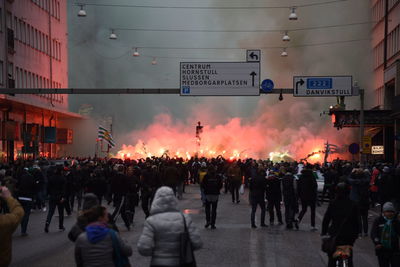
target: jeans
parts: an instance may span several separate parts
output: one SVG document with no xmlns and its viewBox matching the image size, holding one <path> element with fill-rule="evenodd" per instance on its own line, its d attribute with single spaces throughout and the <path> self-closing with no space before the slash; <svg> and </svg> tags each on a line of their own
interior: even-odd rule
<svg viewBox="0 0 400 267">
<path fill-rule="evenodd" d="M 270 222 L 273 223 L 274 221 L 274 208 L 275 208 L 279 223 L 282 223 L 282 215 L 280 205 L 280 201 L 278 200 L 269 200 L 267 205 L 270 217 Z"/>
<path fill-rule="evenodd" d="M 31 211 L 31 210 L 33 206 L 33 201 L 23 200 L 19 200 L 24 210 L 24 215 L 21 222 L 21 233 L 23 233 L 23 234 L 27 232 L 27 228 Z"/>
<path fill-rule="evenodd" d="M 265 200 L 261 198 L 259 199 L 252 198 L 251 201 L 252 210 L 251 211 L 251 224 L 254 225 L 255 225 L 255 215 L 257 208 L 258 204 L 260 206 L 261 210 L 261 225 L 264 225 L 265 223 L 265 217 L 266 211 L 265 204 Z"/>
<path fill-rule="evenodd" d="M 236 202 L 239 201 L 239 192 L 240 184 L 236 184 L 232 182 L 231 183 L 231 190 L 232 198 L 232 202 Z"/>
<path fill-rule="evenodd" d="M 301 221 L 307 210 L 307 207 L 310 206 L 311 212 L 311 226 L 314 227 L 315 227 L 315 220 L 316 202 L 314 201 L 305 201 L 301 200 L 302 209 L 299 215 L 299 219 L 298 217 L 299 222 Z"/>
<path fill-rule="evenodd" d="M 293 223 L 295 219 L 295 208 L 293 204 L 294 203 L 286 203 L 285 201 L 285 223 L 290 227 L 292 227 Z"/>
<path fill-rule="evenodd" d="M 57 206 L 59 217 L 59 227 L 60 229 L 64 227 L 63 225 L 64 217 L 64 201 L 62 204 L 60 200 L 49 199 L 49 209 L 46 221 L 46 225 L 48 225 L 50 224 L 56 208 Z"/>
<path fill-rule="evenodd" d="M 211 225 L 215 225 L 216 219 L 216 213 L 218 201 L 211 202 L 206 200 L 205 206 L 206 218 L 207 223 L 210 223 Z"/>
</svg>

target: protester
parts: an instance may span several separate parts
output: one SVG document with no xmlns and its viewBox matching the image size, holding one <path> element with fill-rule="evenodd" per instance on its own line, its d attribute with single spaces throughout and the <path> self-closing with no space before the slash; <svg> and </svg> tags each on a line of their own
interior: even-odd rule
<svg viewBox="0 0 400 267">
<path fill-rule="evenodd" d="M 193 249 L 200 249 L 202 246 L 200 235 L 189 216 L 182 213 L 177 209 L 178 201 L 174 194 L 173 190 L 169 187 L 163 186 L 157 190 L 150 211 L 150 216 L 145 220 L 143 231 L 140 237 L 137 245 L 139 253 L 144 256 L 151 256 L 151 266 L 154 267 L 179 266 L 180 262 L 180 234 L 184 232 L 185 228 L 185 222 Z"/>
<path fill-rule="evenodd" d="M 105 207 L 97 206 L 87 213 L 88 223 L 89 223 L 84 232 L 77 239 L 75 247 L 75 259 L 77 267 L 93 267 L 97 266 L 112 267 L 116 266 L 117 257 L 116 254 L 117 249 L 121 257 L 125 258 L 132 255 L 132 248 L 121 239 L 118 233 L 108 227 L 108 213 Z"/>
<path fill-rule="evenodd" d="M 322 223 L 322 228 L 321 235 L 325 236 L 329 235 L 331 238 L 335 237 L 334 251 L 328 252 L 328 267 L 335 267 L 336 265 L 335 252 L 338 247 L 342 247 L 345 251 L 349 251 L 348 259 L 349 267 L 353 267 L 352 254 L 352 248 L 358 236 L 359 230 L 359 218 L 357 205 L 349 199 L 349 187 L 344 183 L 339 183 L 336 188 L 336 197 L 329 205 L 325 213 Z"/>
<path fill-rule="evenodd" d="M 394 205 L 390 202 L 385 202 L 382 209 L 383 210 L 382 215 L 376 218 L 373 223 L 371 231 L 371 238 L 375 246 L 375 252 L 377 256 L 379 264 L 379 267 L 396 267 L 400 266 L 400 252 L 399 247 L 400 225 L 399 219 L 396 216 L 395 218 L 396 212 Z"/>
<path fill-rule="evenodd" d="M 318 185 L 311 169 L 311 166 L 307 165 L 302 171 L 298 183 L 298 195 L 300 199 L 302 208 L 298 218 L 298 222 L 300 223 L 307 210 L 307 207 L 310 207 L 311 211 L 311 230 L 317 230 L 315 223 L 316 202 L 317 200 L 317 189 Z"/>
<path fill-rule="evenodd" d="M 299 228 L 298 223 L 299 222 L 295 219 L 295 215 L 298 211 L 298 202 L 296 190 L 296 183 L 294 175 L 292 173 L 292 169 L 290 168 L 289 167 L 282 179 L 282 189 L 283 199 L 285 207 L 285 218 L 286 228 L 290 230 L 291 229 L 293 229 L 293 222 L 297 230 Z"/>
<path fill-rule="evenodd" d="M 59 218 L 59 230 L 63 231 L 65 230 L 64 225 L 64 203 L 66 200 L 65 194 L 66 186 L 66 182 L 65 178 L 62 174 L 62 166 L 57 166 L 52 168 L 52 169 L 48 175 L 48 187 L 47 191 L 49 196 L 49 208 L 47 217 L 44 231 L 47 233 L 49 232 L 49 226 L 57 206 Z"/>
<path fill-rule="evenodd" d="M 24 211 L 22 207 L 18 201 L 12 197 L 10 192 L 6 186 L 0 186 L 0 208 L 5 208 L 5 205 L 10 213 L 0 214 L 0 267 L 7 267 L 11 263 L 12 255 L 12 235 L 18 226 L 22 219 L 24 215 Z"/>
<path fill-rule="evenodd" d="M 204 192 L 206 201 L 205 205 L 206 221 L 205 228 L 208 228 L 211 224 L 211 229 L 215 229 L 216 218 L 217 214 L 217 207 L 220 191 L 223 185 L 221 176 L 217 175 L 215 167 L 212 164 L 208 169 L 207 173 L 202 181 L 201 186 Z"/>
<path fill-rule="evenodd" d="M 260 223 L 261 227 L 266 227 L 265 220 L 265 215 L 266 211 L 265 206 L 265 195 L 267 184 L 265 177 L 265 168 L 259 168 L 257 174 L 252 176 L 254 177 L 249 178 L 249 192 L 251 208 L 251 228 L 257 228 L 255 221 L 255 217 L 257 206 L 260 206 L 261 212 Z"/>
</svg>

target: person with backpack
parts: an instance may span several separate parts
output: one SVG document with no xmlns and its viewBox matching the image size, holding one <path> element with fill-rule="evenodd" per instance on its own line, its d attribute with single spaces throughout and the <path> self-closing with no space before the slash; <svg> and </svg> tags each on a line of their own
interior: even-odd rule
<svg viewBox="0 0 400 267">
<path fill-rule="evenodd" d="M 382 215 L 376 218 L 373 223 L 370 236 L 375 246 L 375 252 L 378 258 L 379 267 L 395 267 L 400 266 L 400 254 L 399 245 L 400 227 L 400 223 L 399 219 L 395 216 L 396 212 L 394 205 L 390 202 L 386 202 L 383 206 L 382 211 Z"/>
</svg>

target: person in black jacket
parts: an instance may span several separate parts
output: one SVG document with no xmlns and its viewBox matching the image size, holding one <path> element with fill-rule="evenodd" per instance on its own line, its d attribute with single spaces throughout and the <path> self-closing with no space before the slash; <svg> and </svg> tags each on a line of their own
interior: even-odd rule
<svg viewBox="0 0 400 267">
<path fill-rule="evenodd" d="M 18 199 L 25 212 L 21 222 L 21 236 L 27 236 L 27 228 L 31 211 L 33 207 L 34 202 L 34 198 L 36 194 L 36 185 L 34 176 L 28 172 L 28 168 L 24 168 L 21 173 L 21 175 L 18 179 L 17 185 L 18 191 Z"/>
<path fill-rule="evenodd" d="M 218 214 L 216 213 L 219 195 L 223 185 L 222 181 L 222 177 L 216 173 L 216 169 L 212 164 L 208 169 L 207 173 L 202 181 L 201 186 L 204 191 L 205 196 L 206 200 L 205 204 L 206 220 L 205 228 L 208 228 L 211 224 L 211 229 L 215 229 L 216 215 Z M 210 209 L 211 211 L 211 217 L 210 214 Z"/>
<path fill-rule="evenodd" d="M 265 220 L 265 198 L 266 186 L 267 186 L 265 177 L 266 173 L 264 168 L 259 168 L 257 172 L 257 175 L 253 175 L 256 177 L 252 177 L 249 180 L 250 198 L 250 202 L 252 207 L 251 214 L 251 227 L 253 228 L 257 228 L 256 224 L 255 223 L 255 215 L 258 204 L 259 205 L 261 209 L 261 225 L 262 227 L 266 227 Z"/>
<path fill-rule="evenodd" d="M 374 220 L 371 231 L 371 238 L 375 246 L 375 251 L 378 258 L 379 267 L 395 267 L 400 266 L 399 235 L 400 237 L 400 224 L 399 220 L 395 216 L 395 210 L 394 206 L 391 202 L 387 202 L 382 206 L 383 214 Z"/>
<path fill-rule="evenodd" d="M 278 223 L 281 225 L 283 224 L 280 204 L 282 200 L 281 183 L 277 173 L 273 173 L 271 171 L 268 177 L 267 176 L 266 185 L 267 185 L 266 190 L 266 197 L 268 201 L 268 203 L 267 207 L 269 212 L 270 218 L 270 224 L 273 225 L 274 223 L 274 210 L 275 208 L 278 219 Z"/>
<path fill-rule="evenodd" d="M 311 230 L 318 230 L 315 226 L 315 218 L 317 195 L 317 187 L 318 187 L 316 179 L 313 174 L 313 172 L 309 165 L 301 173 L 298 183 L 298 195 L 301 201 L 302 208 L 298 218 L 299 224 L 307 210 L 308 205 L 311 210 Z"/>
<path fill-rule="evenodd" d="M 48 175 L 49 175 L 48 180 L 48 186 L 47 190 L 49 197 L 49 208 L 47 217 L 44 231 L 47 233 L 49 232 L 49 226 L 53 215 L 57 206 L 59 217 L 59 230 L 64 231 L 65 229 L 63 224 L 64 220 L 64 203 L 66 200 L 65 191 L 66 193 L 66 179 L 62 174 L 63 166 L 51 166 Z"/>
<path fill-rule="evenodd" d="M 321 235 L 324 236 L 336 237 L 335 244 L 335 251 L 333 251 L 328 253 L 328 267 L 336 267 L 336 262 L 334 255 L 338 246 L 353 246 L 358 236 L 359 230 L 359 215 L 357 204 L 350 200 L 349 195 L 350 190 L 345 183 L 339 183 L 336 188 L 336 196 L 333 202 L 330 203 L 325 213 L 322 223 L 322 228 Z M 349 267 L 353 267 L 352 257 L 352 253 L 350 253 L 348 261 L 349 263 Z"/>
<path fill-rule="evenodd" d="M 295 215 L 298 211 L 298 203 L 297 194 L 295 189 L 296 187 L 295 185 L 296 181 L 291 168 L 288 168 L 286 173 L 282 179 L 282 189 L 283 199 L 285 207 L 285 216 L 286 228 L 289 229 L 293 229 L 293 222 L 295 225 L 296 229 L 298 229 L 298 224 L 296 219 L 295 221 Z"/>
</svg>

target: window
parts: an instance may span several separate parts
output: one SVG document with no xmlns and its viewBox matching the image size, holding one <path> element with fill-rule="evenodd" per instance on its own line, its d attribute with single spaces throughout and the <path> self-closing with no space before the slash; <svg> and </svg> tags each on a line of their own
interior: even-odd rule
<svg viewBox="0 0 400 267">
<path fill-rule="evenodd" d="M 31 33 L 30 35 L 31 29 L 31 27 L 28 23 L 27 25 L 27 32 L 26 36 L 27 38 L 26 43 L 27 45 L 31 45 Z"/>
<path fill-rule="evenodd" d="M 0 32 L 3 31 L 3 15 L 2 8 L 0 8 Z"/>
<path fill-rule="evenodd" d="M 20 88 L 24 88 L 23 72 L 23 71 L 20 67 L 19 72 L 19 86 Z"/>
<path fill-rule="evenodd" d="M 13 29 L 12 24 L 12 14 L 9 12 L 7 12 L 6 22 L 7 28 L 12 29 Z"/>
<path fill-rule="evenodd" d="M 61 2 L 57 1 L 56 8 L 56 16 L 59 20 L 60 18 L 60 3 Z"/>
<path fill-rule="evenodd" d="M 51 14 L 53 17 L 55 13 L 54 8 L 55 10 L 55 0 L 52 0 L 51 7 Z"/>
<path fill-rule="evenodd" d="M 4 71 L 3 61 L 0 60 L 0 85 L 3 85 L 4 84 L 3 69 Z"/>
<path fill-rule="evenodd" d="M 397 54 L 400 50 L 400 26 L 397 26 L 393 31 L 388 34 L 388 58 L 390 58 Z"/>
<path fill-rule="evenodd" d="M 15 83 L 17 89 L 19 86 L 19 69 L 17 66 L 15 69 Z"/>
<path fill-rule="evenodd" d="M 24 70 L 23 75 L 23 83 L 25 88 L 26 88 L 30 87 L 28 85 L 28 77 L 27 72 L 28 71 Z"/>
<path fill-rule="evenodd" d="M 9 62 L 8 65 L 8 78 L 9 78 L 13 79 L 14 75 L 14 66 L 12 62 Z"/>
<path fill-rule="evenodd" d="M 35 39 L 34 48 L 38 49 L 39 45 L 38 46 L 39 41 L 38 38 L 39 40 L 38 32 L 35 28 L 34 33 L 35 31 L 34 37 Z"/>
<path fill-rule="evenodd" d="M 25 22 L 22 22 L 22 37 L 21 39 L 23 43 L 26 43 L 26 26 Z"/>
<path fill-rule="evenodd" d="M 18 39 L 18 32 L 17 34 L 18 26 L 18 18 L 14 16 L 14 26 L 13 24 L 14 28 L 14 33 L 15 39 Z"/>
<path fill-rule="evenodd" d="M 34 47 L 35 41 L 34 28 L 32 27 L 29 28 L 30 40 L 30 44 L 28 44 L 32 47 Z"/>
</svg>

